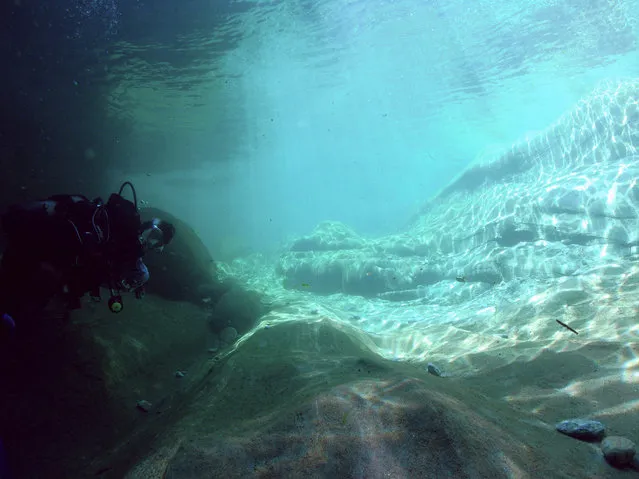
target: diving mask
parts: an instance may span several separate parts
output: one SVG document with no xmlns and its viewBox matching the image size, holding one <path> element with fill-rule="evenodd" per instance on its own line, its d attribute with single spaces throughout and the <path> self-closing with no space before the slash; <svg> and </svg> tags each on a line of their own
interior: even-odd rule
<svg viewBox="0 0 639 479">
<path fill-rule="evenodd" d="M 163 230 L 159 226 L 160 220 L 155 219 L 147 223 L 140 236 L 140 242 L 143 246 L 145 250 L 152 250 L 161 252 L 166 244 Z"/>
</svg>

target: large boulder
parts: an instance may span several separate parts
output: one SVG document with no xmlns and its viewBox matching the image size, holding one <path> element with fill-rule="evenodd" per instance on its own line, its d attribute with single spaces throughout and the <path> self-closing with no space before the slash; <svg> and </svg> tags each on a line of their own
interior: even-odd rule
<svg viewBox="0 0 639 479">
<path fill-rule="evenodd" d="M 147 289 L 150 294 L 155 294 L 164 298 L 173 300 L 188 301 L 201 304 L 203 298 L 207 297 L 214 302 L 219 297 L 229 288 L 220 284 L 216 277 L 216 268 L 215 263 L 208 250 L 193 228 L 174 216 L 160 209 L 150 207 L 142 209 L 141 214 L 143 221 L 149 220 L 156 217 L 172 223 L 176 229 L 176 235 L 172 242 L 160 253 L 150 252 L 146 254 L 144 260 L 150 271 L 150 278 Z"/>
<path fill-rule="evenodd" d="M 217 274 L 216 265 L 208 250 L 196 233 L 189 225 L 170 214 L 157 208 L 144 208 L 142 212 L 142 220 L 149 220 L 155 217 L 171 222 L 177 228 L 174 240 L 160 253 L 149 252 L 144 258 L 150 272 L 150 278 L 147 289 L 150 294 L 154 294 L 170 300 L 187 301 L 207 308 L 209 312 L 209 324 L 212 331 L 217 334 L 227 328 L 232 328 L 238 334 L 242 335 L 249 331 L 255 323 L 267 310 L 258 294 L 246 290 L 229 279 L 221 281 Z"/>
<path fill-rule="evenodd" d="M 220 333 L 227 328 L 234 328 L 239 335 L 244 334 L 253 328 L 257 320 L 269 310 L 257 293 L 246 290 L 238 286 L 232 286 L 219 299 L 215 304 L 211 305 L 211 313 L 209 321 L 210 326 L 213 332 Z"/>
</svg>

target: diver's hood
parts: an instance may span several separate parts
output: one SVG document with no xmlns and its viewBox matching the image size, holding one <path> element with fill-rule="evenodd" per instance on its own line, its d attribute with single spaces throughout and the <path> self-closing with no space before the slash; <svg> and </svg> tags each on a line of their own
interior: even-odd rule
<svg viewBox="0 0 639 479">
<path fill-rule="evenodd" d="M 161 252 L 168 241 L 163 230 L 160 227 L 161 220 L 155 218 L 142 224 L 142 231 L 139 238 L 141 244 L 146 251 L 151 250 Z"/>
</svg>

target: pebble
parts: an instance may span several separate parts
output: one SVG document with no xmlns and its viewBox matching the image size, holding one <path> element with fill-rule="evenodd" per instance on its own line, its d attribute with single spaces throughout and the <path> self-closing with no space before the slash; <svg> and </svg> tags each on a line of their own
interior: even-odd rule
<svg viewBox="0 0 639 479">
<path fill-rule="evenodd" d="M 231 344 L 237 338 L 238 334 L 236 329 L 232 327 L 227 327 L 222 330 L 219 334 L 220 340 L 221 340 L 226 343 Z"/>
<path fill-rule="evenodd" d="M 599 421 L 583 419 L 571 419 L 562 421 L 556 425 L 556 430 L 561 433 L 584 441 L 599 441 L 605 436 L 605 426 Z"/>
<path fill-rule="evenodd" d="M 443 375 L 442 371 L 435 365 L 432 363 L 428 363 L 427 368 L 428 372 L 433 375 L 438 377 L 442 377 Z"/>
<path fill-rule="evenodd" d="M 221 346 L 220 341 L 217 335 L 213 335 L 210 340 L 208 351 L 210 353 L 217 353 Z"/>
<path fill-rule="evenodd" d="M 137 403 L 137 408 L 144 412 L 149 412 L 152 407 L 152 404 L 149 402 L 145 400 L 139 400 Z"/>
<path fill-rule="evenodd" d="M 618 436 L 609 436 L 602 441 L 601 448 L 605 458 L 611 465 L 618 467 L 623 467 L 631 464 L 636 452 L 636 447 L 633 442 L 626 438 Z"/>
</svg>

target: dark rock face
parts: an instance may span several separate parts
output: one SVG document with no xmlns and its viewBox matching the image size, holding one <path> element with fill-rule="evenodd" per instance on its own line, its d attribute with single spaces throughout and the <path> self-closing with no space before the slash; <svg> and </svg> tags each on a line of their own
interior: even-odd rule
<svg viewBox="0 0 639 479">
<path fill-rule="evenodd" d="M 624 467 L 632 463 L 636 450 L 635 444 L 627 438 L 616 436 L 610 436 L 602 441 L 601 448 L 605 458 L 610 464 L 616 467 Z"/>
<path fill-rule="evenodd" d="M 212 330 L 217 333 L 229 327 L 234 328 L 241 335 L 250 330 L 254 325 L 257 319 L 267 312 L 259 296 L 255 293 L 246 291 L 241 288 L 234 286 L 224 293 L 216 304 L 214 305 L 209 324 Z"/>
<path fill-rule="evenodd" d="M 148 292 L 168 299 L 194 302 L 200 305 L 202 298 L 201 289 L 203 285 L 212 285 L 218 283 L 215 277 L 216 267 L 213 259 L 205 246 L 192 228 L 188 225 L 174 216 L 156 208 L 146 208 L 141 211 L 143 221 L 156 217 L 173 223 L 176 229 L 176 235 L 172 242 L 160 253 L 150 252 L 145 255 L 144 260 L 150 271 L 150 279 L 148 285 Z M 221 286 L 217 288 L 207 288 L 221 296 L 226 289 Z M 218 298 L 211 298 L 212 302 Z"/>
<path fill-rule="evenodd" d="M 572 419 L 568 420 L 564 420 L 556 425 L 556 430 L 561 433 L 584 441 L 601 441 L 605 434 L 605 427 L 601 422 L 592 420 L 580 419 Z"/>
</svg>

